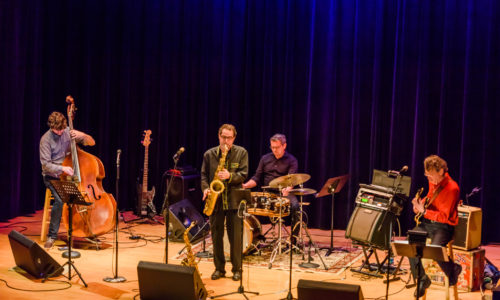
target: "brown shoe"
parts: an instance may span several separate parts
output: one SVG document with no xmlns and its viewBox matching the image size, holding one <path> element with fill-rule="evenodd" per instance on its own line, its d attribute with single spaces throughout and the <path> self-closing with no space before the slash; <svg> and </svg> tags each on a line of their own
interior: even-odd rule
<svg viewBox="0 0 500 300">
<path fill-rule="evenodd" d="M 52 248 L 55 242 L 55 239 L 49 237 L 46 241 L 44 245 L 44 248 L 48 249 Z"/>
</svg>

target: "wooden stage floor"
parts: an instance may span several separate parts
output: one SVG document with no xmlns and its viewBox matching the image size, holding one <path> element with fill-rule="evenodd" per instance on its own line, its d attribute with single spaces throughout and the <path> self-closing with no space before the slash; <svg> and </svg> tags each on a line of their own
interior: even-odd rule
<svg viewBox="0 0 500 300">
<path fill-rule="evenodd" d="M 82 257 L 75 260 L 75 264 L 89 287 L 84 287 L 77 277 L 73 278 L 70 287 L 63 276 L 55 278 L 64 282 L 43 282 L 17 270 L 8 239 L 8 233 L 12 230 L 17 230 L 43 246 L 40 241 L 41 211 L 36 214 L 14 218 L 7 223 L 0 223 L 0 282 L 0 299 L 139 299 L 137 265 L 139 261 L 164 262 L 165 242 L 160 238 L 164 236 L 164 226 L 145 222 L 120 223 L 119 243 L 119 274 L 128 280 L 123 283 L 108 283 L 103 281 L 104 277 L 113 276 L 113 254 L 112 247 L 113 235 L 109 233 L 101 237 L 107 247 L 98 251 L 91 249 L 78 249 Z M 260 292 L 258 296 L 247 294 L 250 299 L 280 299 L 287 296 L 289 284 L 289 271 L 254 267 L 244 264 L 243 281 L 245 290 Z M 347 270 L 338 275 L 327 272 L 321 273 L 295 269 L 292 273 L 292 295 L 297 298 L 297 283 L 299 279 L 305 279 L 329 282 L 349 283 L 361 285 L 365 299 L 385 299 L 386 286 L 382 279 L 358 274 Z M 209 294 L 216 295 L 237 291 L 240 282 L 233 282 L 230 277 L 212 281 L 210 276 L 214 269 L 212 262 L 200 262 L 199 267 L 203 281 Z M 408 275 L 403 274 L 400 281 L 391 282 L 389 290 L 389 299 L 413 299 L 414 288 L 408 289 L 404 288 Z M 496 266 L 500 266 L 500 245 L 495 245 L 484 246 L 487 258 L 493 262 Z M 329 231 L 312 229 L 311 234 L 314 240 L 321 246 L 329 246 Z M 432 284 L 428 291 L 428 299 L 444 299 L 444 288 Z M 184 244 L 169 242 L 169 263 L 180 264 L 179 260 L 173 259 Z M 344 230 L 335 230 L 334 245 L 344 247 L 350 247 L 350 241 L 344 238 Z M 481 299 L 481 292 L 459 292 L 459 298 L 464 300 L 471 299 Z M 62 265 L 65 261 L 57 247 L 54 247 L 47 252 Z M 218 299 L 244 299 L 243 295 L 236 294 Z M 146 239 L 129 240 L 130 233 L 143 237 Z M 229 262 L 226 266 L 227 275 L 231 276 L 231 266 Z M 131 213 L 126 213 L 124 219 L 128 220 L 134 217 Z M 409 268 L 405 258 L 402 268 Z M 60 235 L 65 236 L 64 229 L 61 225 Z M 360 266 L 362 262 L 358 260 L 353 266 Z M 64 243 L 57 240 L 56 245 L 60 245 Z M 293 259 L 301 259 L 300 255 Z M 7 287 L 6 281 L 11 288 Z"/>
</svg>

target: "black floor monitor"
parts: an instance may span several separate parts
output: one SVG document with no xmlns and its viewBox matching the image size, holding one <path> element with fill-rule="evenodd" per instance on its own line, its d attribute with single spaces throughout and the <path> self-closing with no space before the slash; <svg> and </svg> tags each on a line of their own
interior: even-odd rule
<svg viewBox="0 0 500 300">
<path fill-rule="evenodd" d="M 46 275 L 52 273 L 60 267 L 60 264 L 56 261 L 43 249 L 39 245 L 22 234 L 14 230 L 9 233 L 9 240 L 16 265 L 23 269 L 36 278 L 42 278 Z M 59 276 L 62 271 L 62 267 L 60 272 L 54 274 L 53 277 Z"/>
</svg>

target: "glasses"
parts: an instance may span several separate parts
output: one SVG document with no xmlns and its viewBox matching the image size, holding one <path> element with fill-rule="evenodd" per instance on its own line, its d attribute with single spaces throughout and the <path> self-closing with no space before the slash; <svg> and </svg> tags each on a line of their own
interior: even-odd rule
<svg viewBox="0 0 500 300">
<path fill-rule="evenodd" d="M 282 144 L 281 146 L 270 146 L 270 149 L 273 150 L 277 150 L 281 148 L 282 148 Z"/>
<path fill-rule="evenodd" d="M 229 140 L 234 139 L 234 136 L 222 136 L 221 134 L 220 138 L 223 140 Z"/>
</svg>

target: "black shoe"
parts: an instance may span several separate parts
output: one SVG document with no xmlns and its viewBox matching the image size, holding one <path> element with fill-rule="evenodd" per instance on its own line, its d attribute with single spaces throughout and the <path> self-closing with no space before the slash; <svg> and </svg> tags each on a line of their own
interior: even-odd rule
<svg viewBox="0 0 500 300">
<path fill-rule="evenodd" d="M 225 277 L 225 273 L 218 270 L 215 270 L 211 276 L 212 281 L 213 280 L 217 280 L 221 278 L 221 277 Z"/>
<path fill-rule="evenodd" d="M 235 281 L 239 281 L 241 278 L 241 272 L 239 271 L 237 271 L 233 273 L 232 280 Z"/>
<path fill-rule="evenodd" d="M 458 280 L 458 278 L 462 270 L 462 266 L 459 264 L 455 263 L 454 268 L 454 270 L 452 275 L 449 279 L 449 286 L 453 286 L 457 284 Z"/>
<path fill-rule="evenodd" d="M 417 290 L 418 292 L 418 296 L 419 298 L 425 295 L 425 292 L 427 288 L 431 285 L 431 281 L 428 276 L 425 276 L 425 278 L 421 280 L 418 289 L 416 289 L 414 293 L 414 297 L 417 297 Z"/>
</svg>

